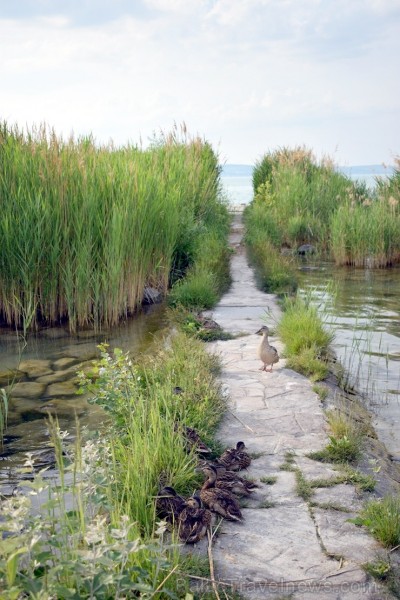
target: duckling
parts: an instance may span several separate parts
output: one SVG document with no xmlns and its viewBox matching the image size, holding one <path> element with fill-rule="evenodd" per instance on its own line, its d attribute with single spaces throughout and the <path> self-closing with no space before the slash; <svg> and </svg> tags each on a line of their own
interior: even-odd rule
<svg viewBox="0 0 400 600">
<path fill-rule="evenodd" d="M 263 335 L 263 339 L 259 347 L 258 353 L 259 357 L 263 363 L 263 367 L 260 368 L 260 370 L 267 371 L 267 366 L 270 366 L 269 372 L 272 372 L 273 365 L 279 361 L 279 355 L 277 349 L 269 344 L 268 340 L 269 330 L 267 326 L 262 326 L 255 334 Z"/>
<path fill-rule="evenodd" d="M 214 512 L 229 520 L 236 521 L 242 521 L 243 517 L 237 500 L 227 491 L 214 487 L 217 477 L 216 469 L 210 465 L 203 468 L 203 472 L 207 475 L 207 479 L 204 483 L 200 491 L 200 497 L 205 506 Z"/>
<path fill-rule="evenodd" d="M 203 454 L 207 454 L 211 452 L 211 449 L 202 441 L 200 436 L 195 429 L 176 422 L 174 428 L 175 432 L 181 432 L 185 439 L 186 449 L 189 453 L 193 447 L 197 453 Z"/>
<path fill-rule="evenodd" d="M 251 463 L 251 457 L 245 450 L 246 447 L 243 441 L 238 441 L 235 448 L 228 449 L 223 452 L 221 456 L 216 460 L 217 464 L 224 466 L 228 470 L 233 471 L 237 471 L 248 468 Z"/>
<path fill-rule="evenodd" d="M 203 454 L 207 454 L 211 453 L 211 449 L 202 441 L 199 435 L 195 429 L 187 426 L 183 426 L 183 433 L 185 437 L 187 444 L 190 449 L 193 447 L 195 448 L 196 452 Z"/>
<path fill-rule="evenodd" d="M 156 497 L 156 510 L 158 517 L 165 518 L 168 523 L 172 524 L 177 521 L 181 512 L 186 506 L 186 502 L 184 498 L 177 494 L 174 488 L 165 485 L 160 491 Z"/>
<path fill-rule="evenodd" d="M 211 463 L 203 460 L 197 469 L 200 470 L 209 465 L 213 466 L 216 470 L 217 475 L 217 479 L 215 483 L 216 488 L 224 489 L 233 493 L 237 496 L 249 496 L 260 487 L 257 483 L 248 479 L 242 477 L 235 472 L 227 470 L 224 466 L 215 462 Z"/>
<path fill-rule="evenodd" d="M 192 497 L 187 499 L 186 506 L 179 515 L 178 522 L 179 539 L 186 543 L 196 543 L 202 539 L 207 533 L 207 529 L 211 526 L 212 516 L 210 510 L 202 507 L 201 499 L 199 495 L 195 493 Z"/>
</svg>

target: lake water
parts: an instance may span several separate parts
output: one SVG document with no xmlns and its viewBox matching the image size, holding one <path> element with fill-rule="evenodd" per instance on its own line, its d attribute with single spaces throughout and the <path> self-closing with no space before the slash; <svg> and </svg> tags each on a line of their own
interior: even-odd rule
<svg viewBox="0 0 400 600">
<path fill-rule="evenodd" d="M 224 165 L 221 178 L 224 191 L 228 198 L 230 203 L 235 206 L 242 204 L 247 204 L 253 199 L 252 175 L 253 167 L 250 165 Z M 372 171 L 368 172 L 367 167 L 343 167 L 339 169 L 342 172 L 353 179 L 365 183 L 369 188 L 373 189 L 376 185 L 376 178 L 385 178 L 385 169 L 377 164 Z M 392 173 L 391 168 L 387 168 L 387 174 Z"/>
<path fill-rule="evenodd" d="M 366 395 L 366 403 L 374 416 L 374 426 L 379 436 L 396 461 L 400 461 L 400 273 L 400 267 L 388 269 L 369 269 L 337 268 L 333 263 L 325 262 L 314 263 L 308 262 L 300 266 L 300 291 L 312 294 L 328 327 L 334 331 L 335 337 L 333 347 L 339 360 L 348 371 L 349 380 L 358 390 Z M 247 204 L 252 200 L 252 167 L 241 165 L 226 165 L 222 177 L 223 185 L 232 205 Z M 382 169 L 378 165 L 372 173 L 365 167 L 351 167 L 341 170 L 353 179 L 365 182 L 368 187 L 375 188 L 377 176 L 382 177 Z"/>
</svg>

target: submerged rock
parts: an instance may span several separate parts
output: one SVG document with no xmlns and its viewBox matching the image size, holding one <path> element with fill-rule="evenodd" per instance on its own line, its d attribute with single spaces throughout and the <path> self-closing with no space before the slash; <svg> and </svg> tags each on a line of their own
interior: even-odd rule
<svg viewBox="0 0 400 600">
<path fill-rule="evenodd" d="M 46 398 L 51 397 L 74 396 L 77 392 L 77 388 L 72 381 L 66 381 L 50 384 L 47 388 L 45 396 Z"/>
<path fill-rule="evenodd" d="M 34 382 L 20 382 L 8 387 L 7 391 L 8 395 L 12 398 L 16 397 L 29 398 L 38 398 L 42 397 L 46 389 L 46 384 Z"/>
<path fill-rule="evenodd" d="M 0 371 L 0 387 L 3 387 L 9 385 L 13 382 L 17 382 L 26 377 L 25 373 L 17 369 L 8 369 Z"/>
<path fill-rule="evenodd" d="M 94 343 L 89 343 L 84 343 L 72 345 L 64 349 L 62 353 L 63 357 L 74 358 L 79 359 L 78 363 L 79 362 L 99 358 L 100 354 L 98 349 Z"/>
<path fill-rule="evenodd" d="M 68 357 L 64 357 L 57 360 L 56 360 L 52 363 L 52 367 L 54 371 L 63 371 L 74 365 L 75 365 L 79 364 L 79 360 L 76 358 Z"/>
<path fill-rule="evenodd" d="M 42 376 L 50 374 L 52 371 L 51 366 L 51 361 L 42 359 L 29 359 L 21 362 L 19 366 L 19 370 L 25 373 L 28 377 L 32 378 L 36 378 Z"/>
<path fill-rule="evenodd" d="M 50 400 L 46 403 L 40 406 L 40 412 L 43 414 L 53 414 L 58 416 L 71 417 L 75 413 L 79 416 L 86 412 L 89 407 L 87 400 L 84 397 L 80 396 L 79 397 L 70 399 L 56 398 Z"/>
</svg>

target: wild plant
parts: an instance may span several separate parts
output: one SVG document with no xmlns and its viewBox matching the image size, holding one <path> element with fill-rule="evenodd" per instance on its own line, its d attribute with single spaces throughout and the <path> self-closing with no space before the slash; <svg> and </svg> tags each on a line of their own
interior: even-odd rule
<svg viewBox="0 0 400 600">
<path fill-rule="evenodd" d="M 113 598 L 132 597 L 140 592 L 145 597 L 168 587 L 167 581 L 174 570 L 173 557 L 164 541 L 165 523 L 154 529 L 151 541 L 140 537 L 137 525 L 128 515 L 118 512 L 112 502 L 110 484 L 113 480 L 113 466 L 110 460 L 109 443 L 88 441 L 82 445 L 79 435 L 73 447 L 66 443 L 67 433 L 59 430 L 57 424 L 52 422 L 52 437 L 60 473 L 58 480 L 47 479 L 45 469 L 35 473 L 31 454 L 27 456 L 23 473 L 31 473 L 31 480 L 20 483 L 21 489 L 13 496 L 2 499 L 0 506 L 0 526 L 4 536 L 0 552 L 0 584 L 3 591 L 2 599 L 9 600 L 25 596 L 41 598 Z"/>
</svg>

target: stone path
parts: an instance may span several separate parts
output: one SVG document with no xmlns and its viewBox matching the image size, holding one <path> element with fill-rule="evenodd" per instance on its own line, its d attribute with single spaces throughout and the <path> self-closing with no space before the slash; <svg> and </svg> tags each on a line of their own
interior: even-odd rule
<svg viewBox="0 0 400 600">
<path fill-rule="evenodd" d="M 308 452 L 321 449 L 327 442 L 326 423 L 320 401 L 308 379 L 286 368 L 282 358 L 270 374 L 259 370 L 261 363 L 257 357 L 257 348 L 262 338 L 254 333 L 266 322 L 271 328 L 279 317 L 279 308 L 273 295 L 263 293 L 256 289 L 253 273 L 248 266 L 241 243 L 242 231 L 241 214 L 235 214 L 230 243 L 235 249 L 231 264 L 233 284 L 212 313 L 213 318 L 227 331 L 242 335 L 230 341 L 219 341 L 209 345 L 210 351 L 220 355 L 223 367 L 221 383 L 229 399 L 229 409 L 220 429 L 219 438 L 225 446 L 232 446 L 242 439 L 251 452 L 260 454 L 253 461 L 248 473 L 251 478 L 276 478 L 275 484 L 262 483 L 260 489 L 243 509 L 245 520 L 243 524 L 224 522 L 212 548 L 217 579 L 234 587 L 222 587 L 230 598 L 234 588 L 243 598 L 256 599 L 273 598 L 298 600 L 383 599 L 392 597 L 364 573 L 362 563 L 375 560 L 380 547 L 364 530 L 347 521 L 359 511 L 363 499 L 351 484 L 316 488 L 311 502 L 302 500 L 296 492 L 296 472 L 280 468 L 287 461 L 309 481 L 321 478 L 329 479 L 338 475 L 332 465 L 321 464 L 305 457 Z M 273 336 L 272 343 L 282 352 L 282 344 Z"/>
</svg>

